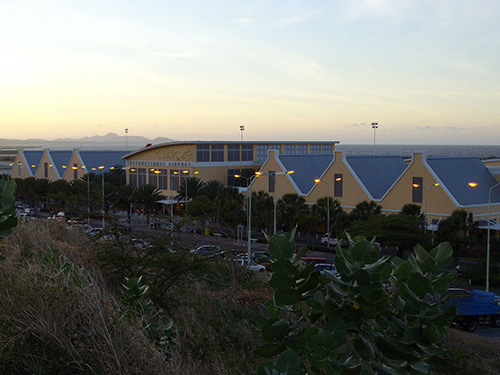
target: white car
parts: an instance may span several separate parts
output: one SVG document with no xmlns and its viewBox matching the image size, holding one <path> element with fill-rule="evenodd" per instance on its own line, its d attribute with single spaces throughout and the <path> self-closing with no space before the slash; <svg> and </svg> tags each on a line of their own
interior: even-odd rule
<svg viewBox="0 0 500 375">
<path fill-rule="evenodd" d="M 342 241 L 337 238 L 332 238 L 329 233 L 325 233 L 322 237 L 321 239 L 321 243 L 326 246 L 329 242 L 330 245 L 338 245 L 336 244 L 341 242 L 339 241 Z"/>
<path fill-rule="evenodd" d="M 256 263 L 255 261 L 251 260 L 250 264 L 248 264 L 247 260 L 242 258 L 238 258 L 240 259 L 237 259 L 238 263 L 242 266 L 248 267 L 250 270 L 260 272 L 264 272 L 266 271 L 266 267 L 262 265 Z"/>
</svg>

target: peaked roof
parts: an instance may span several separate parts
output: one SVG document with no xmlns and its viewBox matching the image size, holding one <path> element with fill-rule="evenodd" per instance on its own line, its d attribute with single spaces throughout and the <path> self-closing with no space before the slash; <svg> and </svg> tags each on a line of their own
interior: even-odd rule
<svg viewBox="0 0 500 375">
<path fill-rule="evenodd" d="M 403 173 L 406 169 L 407 165 L 401 156 L 393 155 L 350 155 L 346 157 L 346 162 L 360 182 L 366 189 L 373 199 L 380 200 Z"/>
<path fill-rule="evenodd" d="M 280 154 L 279 159 L 285 168 L 286 171 L 294 170 L 294 173 L 289 175 L 297 186 L 301 194 L 308 194 L 313 188 L 315 184 L 314 180 L 321 177 L 332 162 L 334 158 L 334 154 L 302 154 L 298 155 L 286 154 Z"/>
<path fill-rule="evenodd" d="M 427 157 L 427 163 L 431 169 L 445 186 L 458 203 L 463 206 L 474 205 L 483 205 L 488 203 L 488 189 L 496 185 L 498 182 L 492 175 L 486 166 L 478 158 L 466 157 Z M 500 185 L 491 191 L 491 203 L 500 203 Z M 469 182 L 474 182 L 481 185 L 473 188 L 468 185 Z"/>
<path fill-rule="evenodd" d="M 61 177 L 63 176 L 64 172 L 63 166 L 67 166 L 69 162 L 71 159 L 73 153 L 72 151 L 64 150 L 49 150 L 48 154 L 51 159 L 56 170 L 60 178 Z"/>
<path fill-rule="evenodd" d="M 79 151 L 79 155 L 81 160 L 83 164 L 87 169 L 91 173 L 100 173 L 104 170 L 105 171 L 109 170 L 111 167 L 118 166 L 125 167 L 125 161 L 121 158 L 129 152 L 127 151 L 97 151 L 85 150 L 83 151 Z M 92 170 L 92 168 L 96 168 L 104 166 L 104 169 L 100 169 Z"/>
<path fill-rule="evenodd" d="M 35 173 L 38 166 L 43 155 L 43 151 L 23 151 L 26 160 L 33 176 L 34 172 Z"/>
</svg>

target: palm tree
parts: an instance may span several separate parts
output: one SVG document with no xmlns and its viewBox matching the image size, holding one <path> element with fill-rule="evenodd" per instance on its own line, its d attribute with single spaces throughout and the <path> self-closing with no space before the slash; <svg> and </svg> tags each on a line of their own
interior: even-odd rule
<svg viewBox="0 0 500 375">
<path fill-rule="evenodd" d="M 273 220 L 274 204 L 273 198 L 265 191 L 261 190 L 261 191 L 252 193 L 252 222 L 258 229 L 271 228 Z"/>
<path fill-rule="evenodd" d="M 155 206 L 156 202 L 164 198 L 159 189 L 155 185 L 146 184 L 136 189 L 133 194 L 133 201 L 141 206 L 146 211 L 147 217 L 147 223 L 149 223 L 149 217 L 151 212 Z"/>
<path fill-rule="evenodd" d="M 183 181 L 177 192 L 177 196 L 179 200 L 182 199 L 192 199 L 196 197 L 202 191 L 204 184 L 198 177 L 189 177 Z"/>
<path fill-rule="evenodd" d="M 330 217 L 330 228 L 326 228 L 327 226 L 325 224 L 326 232 L 333 234 L 331 228 L 335 222 L 339 214 L 345 213 L 343 209 L 342 209 L 340 201 L 336 199 L 334 201 L 330 198 L 326 197 L 321 197 L 323 198 L 318 199 L 315 208 L 312 210 L 326 223 L 328 220 L 328 213 Z M 328 202 L 330 207 L 328 212 Z"/>
<path fill-rule="evenodd" d="M 301 211 L 307 209 L 304 198 L 299 196 L 296 194 L 289 193 L 291 194 L 286 194 L 277 202 L 277 206 L 278 214 L 280 221 L 285 228 L 285 230 L 290 230 L 296 225 L 297 221 L 297 214 Z"/>
<path fill-rule="evenodd" d="M 211 200 L 215 200 L 220 191 L 224 188 L 224 186 L 220 181 L 216 180 L 208 180 L 204 185 L 200 192 L 200 194 L 204 195 L 210 199 Z"/>
<path fill-rule="evenodd" d="M 367 220 L 375 216 L 379 216 L 381 213 L 382 206 L 379 205 L 372 201 L 368 202 L 367 200 L 362 202 L 358 203 L 351 213 L 350 215 L 353 219 L 362 221 Z"/>
</svg>

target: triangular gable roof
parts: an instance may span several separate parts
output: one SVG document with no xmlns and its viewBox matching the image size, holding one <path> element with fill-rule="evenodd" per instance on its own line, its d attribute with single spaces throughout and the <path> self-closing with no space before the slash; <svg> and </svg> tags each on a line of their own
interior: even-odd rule
<svg viewBox="0 0 500 375">
<path fill-rule="evenodd" d="M 303 154 L 299 155 L 279 154 L 279 160 L 284 166 L 286 171 L 294 170 L 294 173 L 288 175 L 293 181 L 298 189 L 300 194 L 307 195 L 309 194 L 316 184 L 314 180 L 323 175 L 326 170 L 332 163 L 334 159 L 334 154 Z"/>
<path fill-rule="evenodd" d="M 89 173 L 95 173 L 99 174 L 103 171 L 108 171 L 112 167 L 118 166 L 125 167 L 125 161 L 121 158 L 126 155 L 130 151 L 96 151 L 87 150 L 83 151 L 79 151 L 79 156 L 82 163 L 86 168 Z M 104 166 L 104 169 L 97 169 L 97 168 L 103 166 Z M 91 168 L 96 168 L 95 171 Z"/>
<path fill-rule="evenodd" d="M 404 172 L 408 166 L 401 156 L 393 155 L 349 155 L 344 158 L 346 162 L 359 181 L 374 200 L 380 200 L 399 178 Z"/>
<path fill-rule="evenodd" d="M 64 174 L 65 168 L 64 170 L 63 166 L 67 166 L 69 162 L 71 159 L 73 152 L 68 150 L 49 150 L 48 155 L 57 173 L 59 178 L 61 179 Z"/>
<path fill-rule="evenodd" d="M 458 203 L 460 206 L 483 205 L 488 204 L 488 189 L 498 183 L 498 182 L 492 175 L 484 164 L 478 158 L 464 157 L 427 157 L 427 163 L 436 176 Z M 500 186 L 491 191 L 491 203 L 500 203 Z M 475 182 L 484 186 L 478 186 L 473 188 L 468 185 L 469 182 Z"/>
<path fill-rule="evenodd" d="M 31 172 L 31 175 L 34 175 L 38 167 L 43 155 L 43 151 L 23 151 L 25 159 Z"/>
</svg>

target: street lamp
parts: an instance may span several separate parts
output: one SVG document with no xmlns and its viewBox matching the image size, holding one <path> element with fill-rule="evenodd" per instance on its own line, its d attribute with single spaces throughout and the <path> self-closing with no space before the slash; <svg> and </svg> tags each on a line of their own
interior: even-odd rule
<svg viewBox="0 0 500 375">
<path fill-rule="evenodd" d="M 468 185 L 474 187 L 480 186 L 488 190 L 488 216 L 487 239 L 487 243 L 486 266 L 486 291 L 489 291 L 489 284 L 490 264 L 490 237 L 491 215 L 491 191 L 496 187 L 500 185 L 500 182 L 496 184 L 489 188 L 483 184 L 474 182 L 469 182 Z"/>
<path fill-rule="evenodd" d="M 251 211 L 252 189 L 252 184 L 258 176 L 257 174 L 247 177 L 237 174 L 234 175 L 235 178 L 244 178 L 247 182 L 247 191 L 249 195 L 247 201 L 247 256 L 248 264 L 252 263 L 251 262 Z"/>
<path fill-rule="evenodd" d="M 98 169 L 102 170 L 102 229 L 104 230 L 105 226 L 105 201 L 104 184 L 104 170 L 102 169 L 106 168 L 103 166 L 99 166 Z"/>
<path fill-rule="evenodd" d="M 265 175 L 271 175 L 276 176 L 288 174 L 293 174 L 294 172 L 292 169 L 291 171 L 277 172 L 268 172 L 270 173 L 257 172 L 255 173 L 257 177 L 259 177 Z M 276 234 L 277 230 L 276 229 L 276 222 L 277 224 L 276 215 L 276 206 L 277 200 L 273 198 L 274 207 L 273 220 L 273 234 Z"/>
<path fill-rule="evenodd" d="M 376 135 L 376 130 L 378 127 L 378 122 L 372 122 L 371 124 L 374 131 L 374 136 L 373 153 L 375 154 Z"/>
<path fill-rule="evenodd" d="M 428 188 L 432 187 L 436 187 L 439 186 L 439 183 L 435 183 L 427 187 L 425 187 L 419 184 L 415 183 L 413 183 L 412 186 L 413 188 L 417 188 L 421 187 L 423 188 L 425 193 L 424 208 L 424 214 L 425 222 L 424 231 L 428 230 L 427 229 L 428 222 L 427 219 L 427 202 L 428 192 Z"/>
<path fill-rule="evenodd" d="M 187 216 L 188 204 L 188 190 L 187 177 L 184 182 L 185 186 L 185 210 Z M 188 174 L 191 172 L 188 170 L 184 170 L 180 172 L 183 174 Z M 192 173 L 195 175 L 199 174 L 198 170 Z M 172 172 L 175 174 L 181 174 L 178 172 Z"/>
<path fill-rule="evenodd" d="M 329 202 L 330 194 L 330 184 L 336 182 L 340 181 L 343 179 L 339 177 L 329 182 L 323 181 L 320 179 L 316 179 L 314 180 L 316 184 L 318 184 L 322 182 L 326 184 L 327 186 L 327 237 L 328 235 L 327 242 L 327 247 L 329 250 L 330 244 L 330 206 Z"/>
<path fill-rule="evenodd" d="M 243 133 L 245 129 L 245 126 L 244 125 L 240 125 L 241 139 L 242 143 L 243 141 Z"/>
<path fill-rule="evenodd" d="M 128 128 L 125 129 L 126 146 L 126 150 L 128 150 L 128 137 L 127 139 L 128 132 Z"/>
</svg>

